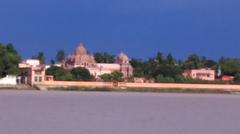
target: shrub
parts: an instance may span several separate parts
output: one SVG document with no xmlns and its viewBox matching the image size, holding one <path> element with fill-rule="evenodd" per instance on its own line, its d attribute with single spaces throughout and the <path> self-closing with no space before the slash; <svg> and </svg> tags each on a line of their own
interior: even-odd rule
<svg viewBox="0 0 240 134">
<path fill-rule="evenodd" d="M 104 74 L 99 77 L 105 82 L 111 82 L 112 80 L 112 75 L 110 74 Z"/>
<path fill-rule="evenodd" d="M 60 67 L 54 66 L 52 66 L 46 70 L 46 74 L 49 75 L 55 76 L 54 77 L 55 80 L 65 81 L 69 81 L 73 80 L 73 78 L 72 74 L 68 71 Z"/>
<path fill-rule="evenodd" d="M 166 76 L 168 77 L 164 77 L 164 76 L 160 74 L 160 75 L 157 76 L 156 81 L 157 82 L 162 82 L 171 83 L 176 81 L 171 77 Z"/>
<path fill-rule="evenodd" d="M 123 80 L 123 74 L 121 72 L 115 71 L 110 74 L 104 74 L 99 77 L 105 82 L 122 82 Z"/>
<path fill-rule="evenodd" d="M 79 81 L 89 81 L 93 79 L 88 69 L 81 67 L 77 67 L 79 68 L 75 68 L 70 71 L 72 75 L 74 80 Z"/>
</svg>

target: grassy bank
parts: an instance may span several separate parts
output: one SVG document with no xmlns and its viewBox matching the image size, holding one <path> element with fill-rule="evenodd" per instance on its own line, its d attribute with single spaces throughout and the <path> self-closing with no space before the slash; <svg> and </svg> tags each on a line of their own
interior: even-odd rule
<svg viewBox="0 0 240 134">
<path fill-rule="evenodd" d="M 5 85 L 0 85 L 0 89 L 16 89 L 17 86 L 15 85 L 11 85 L 3 84 Z"/>
<path fill-rule="evenodd" d="M 49 90 L 67 91 L 90 91 L 88 92 L 95 91 L 112 92 L 147 92 L 164 93 L 214 93 L 225 94 L 229 94 L 233 92 L 227 90 L 213 89 L 190 89 L 172 88 L 128 88 L 110 87 L 112 88 L 108 87 L 64 87 L 66 88 L 62 87 L 61 88 L 57 87 L 59 88 L 50 88 Z"/>
</svg>

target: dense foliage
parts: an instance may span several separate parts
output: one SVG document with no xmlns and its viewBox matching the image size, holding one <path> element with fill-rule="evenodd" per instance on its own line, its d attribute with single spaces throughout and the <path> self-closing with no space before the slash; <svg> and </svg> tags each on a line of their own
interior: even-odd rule
<svg viewBox="0 0 240 134">
<path fill-rule="evenodd" d="M 93 75 L 92 77 L 88 69 L 81 67 L 77 67 L 79 68 L 75 68 L 70 71 L 73 77 L 73 80 L 85 81 L 89 81 L 93 79 Z"/>
<path fill-rule="evenodd" d="M 4 45 L 0 43 L 0 77 L 3 77 L 9 74 L 13 75 L 17 75 L 21 73 L 21 72 L 18 67 L 18 63 L 21 61 L 21 57 L 20 56 L 12 44 L 8 44 Z"/>
<path fill-rule="evenodd" d="M 65 58 L 65 51 L 63 50 L 58 50 L 55 58 L 57 62 L 61 63 Z"/>
<path fill-rule="evenodd" d="M 121 72 L 115 71 L 110 74 L 104 74 L 99 77 L 105 82 L 122 82 L 123 80 L 123 74 Z"/>
<path fill-rule="evenodd" d="M 221 67 L 221 68 L 223 72 L 222 72 L 223 74 L 235 76 L 235 80 L 236 82 L 240 82 L 240 61 L 239 59 L 227 58 L 221 58 L 219 61 L 219 67 Z"/>
<path fill-rule="evenodd" d="M 54 66 L 52 66 L 46 70 L 46 74 L 49 75 L 55 76 L 54 77 L 55 80 L 63 81 L 67 80 L 65 81 L 69 81 L 73 80 L 73 77 L 71 73 L 69 73 L 71 72 L 60 67 Z"/>
<path fill-rule="evenodd" d="M 90 81 L 94 79 L 93 76 L 91 76 L 89 71 L 85 68 L 80 67 L 72 69 L 73 70 L 66 70 L 60 67 L 54 66 L 52 66 L 46 70 L 46 74 L 49 75 L 53 75 L 55 80 L 64 81 Z"/>
<path fill-rule="evenodd" d="M 224 74 L 230 75 L 234 75 L 238 73 L 240 73 L 240 61 L 237 59 L 225 58 L 221 58 L 219 61 L 219 65 L 223 71 Z"/>
<path fill-rule="evenodd" d="M 41 64 L 45 64 L 46 59 L 45 56 L 44 52 L 38 52 L 37 55 L 32 57 L 32 59 L 38 59 L 39 60 Z"/>
<path fill-rule="evenodd" d="M 114 60 L 114 55 L 112 55 L 106 52 L 102 53 L 98 52 L 94 54 L 94 57 L 97 63 L 114 63 L 115 59 Z"/>
<path fill-rule="evenodd" d="M 221 75 L 228 75 L 235 76 L 235 81 L 240 82 L 240 61 L 239 59 L 227 58 L 222 58 L 217 62 L 213 60 L 209 59 L 205 57 L 199 57 L 198 55 L 194 54 L 189 55 L 186 60 L 182 61 L 178 61 L 170 54 L 168 54 L 165 58 L 162 53 L 158 52 L 156 56 L 145 61 L 138 59 L 133 59 L 132 58 L 131 63 L 134 69 L 134 77 L 144 77 L 147 79 L 153 79 L 157 82 L 184 82 L 199 83 L 203 83 L 203 81 L 199 80 L 194 80 L 190 78 L 184 78 L 182 75 L 183 71 L 187 69 L 191 69 L 208 68 L 215 69 L 216 71 L 221 70 Z"/>
<path fill-rule="evenodd" d="M 182 61 L 178 61 L 174 58 L 172 54 L 170 52 L 166 57 L 160 52 L 158 52 L 156 56 L 145 61 L 138 59 L 133 59 L 132 58 L 131 63 L 134 69 L 134 77 L 144 77 L 147 79 L 153 79 L 157 82 L 188 82 L 193 81 L 189 78 L 185 78 L 181 75 L 185 69 L 189 69 L 208 68 L 215 68 L 217 64 L 215 61 L 208 59 L 205 57 L 200 58 L 198 55 L 194 54 L 189 55 L 186 60 Z"/>
</svg>

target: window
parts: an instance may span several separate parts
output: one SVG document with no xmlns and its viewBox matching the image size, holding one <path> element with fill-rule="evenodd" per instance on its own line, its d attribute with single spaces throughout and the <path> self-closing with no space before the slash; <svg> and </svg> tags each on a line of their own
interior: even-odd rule
<svg viewBox="0 0 240 134">
<path fill-rule="evenodd" d="M 39 82 L 42 82 L 42 77 L 39 77 Z"/>
<path fill-rule="evenodd" d="M 35 78 L 35 82 L 42 82 L 43 78 L 40 76 L 35 76 L 34 80 Z"/>
<path fill-rule="evenodd" d="M 35 82 L 39 81 L 38 80 L 38 77 L 36 75 L 35 77 Z"/>
</svg>

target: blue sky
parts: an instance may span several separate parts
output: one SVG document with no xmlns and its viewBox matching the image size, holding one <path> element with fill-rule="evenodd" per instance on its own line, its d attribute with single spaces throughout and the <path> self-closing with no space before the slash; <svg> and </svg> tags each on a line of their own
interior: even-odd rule
<svg viewBox="0 0 240 134">
<path fill-rule="evenodd" d="M 166 54 L 170 52 L 179 59 L 182 59 L 191 53 L 195 53 L 206 56 L 210 58 L 217 59 L 222 56 L 240 58 L 240 1 L 238 0 L 20 0 L 0 0 L 0 42 L 5 43 L 12 42 L 24 58 L 32 57 L 39 51 L 44 51 L 49 59 L 54 58 L 55 54 L 58 49 L 65 49 L 68 54 L 73 51 L 80 41 L 84 42 L 90 52 L 104 51 L 116 54 L 121 51 L 125 52 L 131 57 L 141 58 L 145 59 L 154 56 L 158 50 Z"/>
</svg>

